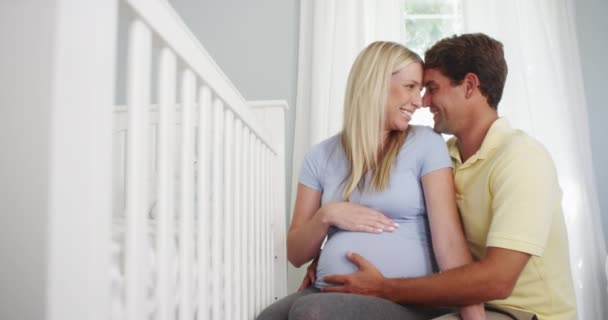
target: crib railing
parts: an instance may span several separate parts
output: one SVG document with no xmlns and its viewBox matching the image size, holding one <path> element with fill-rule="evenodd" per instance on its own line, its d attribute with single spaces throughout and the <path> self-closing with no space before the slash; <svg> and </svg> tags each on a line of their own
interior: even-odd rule
<svg viewBox="0 0 608 320">
<path fill-rule="evenodd" d="M 120 7 L 128 30 L 126 57 L 125 105 L 114 108 L 114 178 L 112 285 L 111 289 L 112 319 L 251 319 L 266 305 L 285 294 L 285 255 L 284 251 L 285 209 L 283 111 L 281 104 L 265 102 L 251 103 L 264 111 L 256 111 L 244 100 L 166 2 L 161 0 L 123 0 Z M 263 123 L 273 124 L 267 129 Z"/>
</svg>

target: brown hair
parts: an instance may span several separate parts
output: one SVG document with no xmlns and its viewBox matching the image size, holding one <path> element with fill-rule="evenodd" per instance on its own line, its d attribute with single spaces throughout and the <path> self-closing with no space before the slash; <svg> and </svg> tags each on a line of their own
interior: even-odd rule
<svg viewBox="0 0 608 320">
<path fill-rule="evenodd" d="M 466 74 L 471 73 L 475 74 L 479 78 L 480 84 L 479 88 L 481 92 L 487 99 L 488 103 L 492 108 L 496 109 L 501 99 L 505 83 L 508 70 L 504 55 L 503 47 L 502 43 L 482 33 L 477 33 L 473 34 L 465 34 L 458 36 L 454 36 L 442 39 L 425 52 L 425 69 L 436 68 L 451 80 L 452 85 L 459 85 L 463 80 Z"/>
</svg>

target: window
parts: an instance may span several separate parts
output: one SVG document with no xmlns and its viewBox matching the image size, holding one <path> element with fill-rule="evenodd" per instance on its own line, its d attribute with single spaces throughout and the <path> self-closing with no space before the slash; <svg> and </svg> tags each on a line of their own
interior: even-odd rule
<svg viewBox="0 0 608 320">
<path fill-rule="evenodd" d="M 405 0 L 404 17 L 404 24 L 406 36 L 406 46 L 414 51 L 423 57 L 425 51 L 437 41 L 445 37 L 462 32 L 462 5 L 461 0 Z M 426 107 L 416 112 L 411 123 L 432 126 L 433 122 L 432 115 Z"/>
<path fill-rule="evenodd" d="M 406 38 L 406 45 L 422 56 L 427 48 L 440 39 L 461 32 L 462 26 L 462 6 L 460 0 L 406 0 L 404 10 Z"/>
</svg>

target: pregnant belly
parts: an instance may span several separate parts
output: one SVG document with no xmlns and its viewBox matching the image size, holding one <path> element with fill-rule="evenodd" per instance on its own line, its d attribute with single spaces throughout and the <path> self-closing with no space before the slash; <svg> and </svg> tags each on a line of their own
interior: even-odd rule
<svg viewBox="0 0 608 320">
<path fill-rule="evenodd" d="M 349 274 L 357 271 L 357 267 L 346 258 L 346 253 L 350 251 L 359 254 L 376 266 L 384 276 L 389 278 L 406 277 L 416 277 L 431 274 L 435 270 L 430 241 L 427 236 L 427 232 L 416 223 L 402 223 L 396 231 L 377 234 L 358 232 L 344 231 L 340 230 L 332 234 L 326 243 L 322 251 L 317 268 L 317 279 L 315 285 L 319 287 L 330 285 L 322 280 L 324 276 L 336 274 Z"/>
</svg>

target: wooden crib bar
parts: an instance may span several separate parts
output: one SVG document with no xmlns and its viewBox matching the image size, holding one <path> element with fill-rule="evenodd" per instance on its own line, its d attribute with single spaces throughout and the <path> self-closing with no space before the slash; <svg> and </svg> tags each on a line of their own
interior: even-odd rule
<svg viewBox="0 0 608 320">
<path fill-rule="evenodd" d="M 147 222 L 148 184 L 148 163 L 145 158 L 148 153 L 147 133 L 148 119 L 149 91 L 151 44 L 151 33 L 145 24 L 136 20 L 130 25 L 129 36 L 130 49 L 128 59 L 128 83 L 127 102 L 130 107 L 128 121 L 129 130 L 127 147 L 126 202 L 125 281 L 125 314 L 127 319 L 143 319 L 144 313 L 144 293 L 145 269 L 144 265 L 145 241 Z"/>
<path fill-rule="evenodd" d="M 175 218 L 173 209 L 175 204 L 173 195 L 176 189 L 173 177 L 175 170 L 174 147 L 175 125 L 175 109 L 176 89 L 174 82 L 177 72 L 177 61 L 174 53 L 169 48 L 162 48 L 160 58 L 159 88 L 158 151 L 158 189 L 159 195 L 158 200 L 157 231 L 156 247 L 158 252 L 157 257 L 157 283 L 158 319 L 171 319 L 171 314 L 170 273 L 171 245 L 166 239 L 171 239 L 174 234 L 174 224 Z M 200 174 L 207 173 L 204 169 Z M 200 140 L 206 143 L 206 138 Z"/>
</svg>

